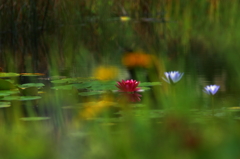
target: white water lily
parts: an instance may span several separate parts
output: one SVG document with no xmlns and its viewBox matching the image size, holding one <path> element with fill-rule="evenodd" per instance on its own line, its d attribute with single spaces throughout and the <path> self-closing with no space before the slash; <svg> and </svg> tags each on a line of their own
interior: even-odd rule
<svg viewBox="0 0 240 159">
<path fill-rule="evenodd" d="M 165 74 L 166 78 L 162 77 L 162 79 L 168 83 L 173 84 L 177 83 L 182 77 L 184 73 L 180 73 L 179 71 L 171 71 L 169 72 L 165 72 Z"/>
<path fill-rule="evenodd" d="M 206 86 L 204 91 L 208 94 L 212 95 L 216 94 L 220 87 L 221 86 L 215 85 L 209 85 L 207 86 Z"/>
</svg>

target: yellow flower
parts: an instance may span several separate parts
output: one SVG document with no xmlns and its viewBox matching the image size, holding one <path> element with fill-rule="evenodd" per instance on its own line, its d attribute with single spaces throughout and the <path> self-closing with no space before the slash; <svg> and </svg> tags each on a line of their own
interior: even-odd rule
<svg viewBox="0 0 240 159">
<path fill-rule="evenodd" d="M 125 65 L 127 67 L 142 67 L 147 68 L 151 67 L 152 63 L 152 55 L 141 52 L 130 52 L 132 53 L 127 53 L 123 56 L 122 61 L 123 65 Z"/>
<path fill-rule="evenodd" d="M 126 16 L 122 16 L 121 15 L 120 20 L 125 22 L 126 21 L 130 21 L 132 19 L 130 17 Z"/>
<path fill-rule="evenodd" d="M 113 80 L 117 79 L 117 78 L 119 74 L 119 69 L 117 67 L 111 66 L 101 66 L 95 69 L 93 74 L 94 78 L 95 78 L 99 80 Z"/>
</svg>

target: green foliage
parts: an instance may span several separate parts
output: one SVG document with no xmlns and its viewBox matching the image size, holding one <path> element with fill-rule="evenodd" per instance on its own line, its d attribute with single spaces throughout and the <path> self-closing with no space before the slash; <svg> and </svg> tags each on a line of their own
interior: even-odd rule
<svg viewBox="0 0 240 159">
<path fill-rule="evenodd" d="M 158 1 L 142 0 L 84 0 L 78 1 L 60 0 L 28 1 L 24 0 L 10 1 L 5 0 L 0 3 L 0 121 L 0 158 L 7 159 L 45 159 L 49 158 L 65 159 L 80 158 L 93 159 L 112 158 L 116 159 L 131 158 L 149 158 L 153 159 L 166 158 L 190 159 L 195 158 L 213 159 L 239 158 L 240 154 L 238 149 L 240 141 L 239 114 L 239 91 L 240 87 L 239 54 L 240 47 L 238 43 L 240 35 L 239 10 L 240 2 L 236 0 L 227 1 L 221 0 L 162 0 Z M 117 90 L 117 81 L 102 81 L 91 78 L 93 69 L 99 65 L 114 64 L 127 73 L 121 62 L 122 55 L 130 50 L 135 51 L 141 50 L 154 56 L 154 67 L 141 70 L 139 77 L 151 77 L 148 82 L 140 81 L 141 93 L 141 100 L 136 103 L 129 102 Z M 185 73 L 181 81 L 173 86 L 163 82 L 161 78 L 166 70 L 178 70 Z M 220 92 L 214 96 L 215 114 L 210 110 L 211 100 L 208 95 L 203 92 L 203 85 L 216 82 L 221 84 Z M 45 74 L 46 81 L 38 81 L 38 77 L 44 74 L 18 74 L 22 72 L 39 72 Z M 37 80 L 35 83 L 18 83 L 21 77 Z M 134 95 L 133 92 L 126 95 Z M 57 76 L 56 81 L 53 76 Z"/>
<path fill-rule="evenodd" d="M 17 77 L 21 75 L 19 74 L 10 72 L 8 73 L 4 73 L 0 72 L 0 77 L 3 78 Z"/>
<path fill-rule="evenodd" d="M 42 83 L 25 83 L 27 84 L 23 84 L 18 87 L 22 88 L 35 87 L 40 88 L 46 86 Z"/>
<path fill-rule="evenodd" d="M 15 101 L 13 100 L 22 101 L 26 101 L 39 99 L 42 97 L 38 96 L 6 96 L 0 100 L 7 101 Z"/>
<path fill-rule="evenodd" d="M 8 81 L 1 79 L 0 80 L 0 90 L 7 90 L 14 89 L 15 88 L 14 84 Z"/>
</svg>

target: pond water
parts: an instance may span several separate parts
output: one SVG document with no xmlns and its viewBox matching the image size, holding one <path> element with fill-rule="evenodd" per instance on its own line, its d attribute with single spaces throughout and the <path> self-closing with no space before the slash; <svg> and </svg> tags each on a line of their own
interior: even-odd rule
<svg viewBox="0 0 240 159">
<path fill-rule="evenodd" d="M 1 45 L 0 51 L 1 63 L 2 68 L 7 72 L 34 72 L 43 73 L 46 75 L 39 78 L 38 82 L 42 82 L 48 86 L 53 86 L 50 82 L 54 75 L 60 76 L 53 78 L 76 77 L 88 77 L 92 75 L 92 70 L 100 64 L 107 64 L 120 66 L 122 68 L 122 78 L 129 76 L 128 71 L 121 63 L 121 58 L 125 50 L 143 50 L 148 53 L 153 53 L 162 61 L 166 71 L 179 71 L 184 72 L 185 83 L 194 83 L 195 92 L 202 94 L 204 86 L 215 84 L 220 86 L 220 90 L 216 96 L 224 105 L 238 106 L 240 102 L 239 93 L 239 85 L 235 78 L 235 73 L 230 63 L 227 59 L 227 55 L 218 52 L 216 48 L 212 49 L 205 40 L 199 40 L 198 36 L 190 38 L 188 47 L 181 44 L 178 36 L 169 38 L 166 37 L 171 34 L 171 30 L 167 31 L 163 29 L 179 23 L 168 23 L 153 20 L 147 21 L 134 21 L 125 22 L 114 19 L 113 21 L 109 20 L 108 23 L 101 21 L 89 21 L 83 25 L 69 25 L 65 24 L 60 27 L 56 27 L 55 33 L 49 38 L 50 33 L 38 35 L 36 37 L 39 43 L 29 44 L 25 43 L 21 46 L 21 34 L 19 38 L 20 42 L 12 45 L 14 45 L 13 50 Z M 25 83 L 30 82 L 25 78 L 21 78 L 20 83 Z M 164 82 L 160 77 L 159 81 Z M 159 77 L 163 76 L 163 71 L 162 73 Z"/>
</svg>

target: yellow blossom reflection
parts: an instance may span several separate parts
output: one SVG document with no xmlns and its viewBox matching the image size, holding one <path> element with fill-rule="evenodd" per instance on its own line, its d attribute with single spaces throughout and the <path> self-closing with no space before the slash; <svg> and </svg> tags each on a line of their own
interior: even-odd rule
<svg viewBox="0 0 240 159">
<path fill-rule="evenodd" d="M 84 104 L 84 108 L 83 111 L 80 112 L 80 117 L 84 119 L 91 119 L 95 117 L 102 112 L 102 111 L 111 106 L 116 105 L 116 103 L 108 101 L 102 100 L 103 101 L 93 102 L 89 102 Z"/>
</svg>

